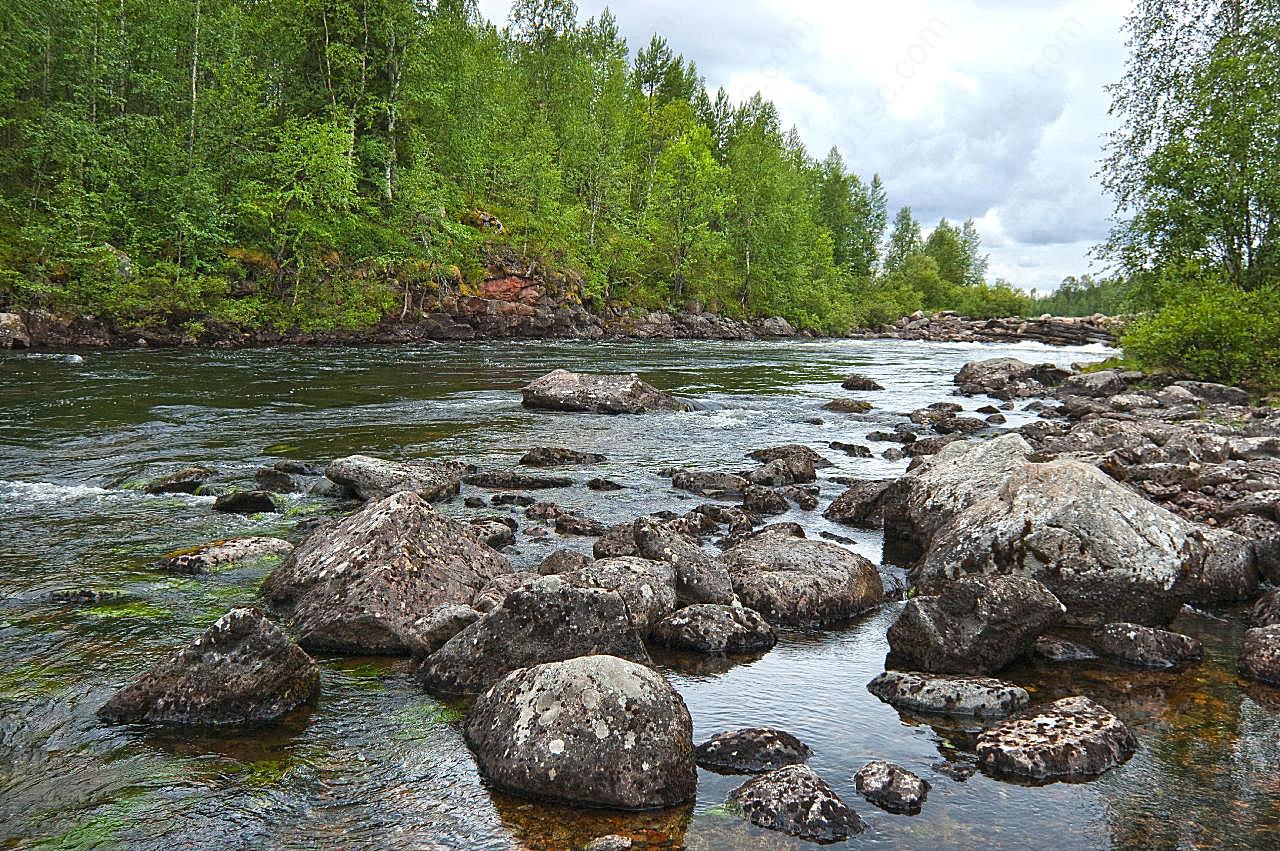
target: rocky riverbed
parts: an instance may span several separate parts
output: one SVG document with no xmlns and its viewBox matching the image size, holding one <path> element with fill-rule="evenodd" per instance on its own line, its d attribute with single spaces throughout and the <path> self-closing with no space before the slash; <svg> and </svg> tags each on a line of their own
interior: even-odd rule
<svg viewBox="0 0 1280 851">
<path fill-rule="evenodd" d="M 1265 592 L 1276 575 L 1278 414 L 1233 389 L 1073 369 L 1101 350 L 818 341 L 717 347 L 553 346 L 258 352 L 196 360 L 190 353 L 106 353 L 76 365 L 47 355 L 4 358 L 6 418 L 0 424 L 8 513 L 0 569 L 7 586 L 4 743 L 13 758 L 0 791 L 7 837 L 148 844 L 291 841 L 491 847 L 787 847 L 801 841 L 1026 847 L 1052 828 L 1065 845 L 1269 844 L 1280 815 L 1262 789 L 1274 755 L 1279 607 Z"/>
</svg>

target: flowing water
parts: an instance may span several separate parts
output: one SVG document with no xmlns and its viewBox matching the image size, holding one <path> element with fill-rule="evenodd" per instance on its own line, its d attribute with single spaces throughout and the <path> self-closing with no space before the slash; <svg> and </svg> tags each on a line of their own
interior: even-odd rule
<svg viewBox="0 0 1280 851">
<path fill-rule="evenodd" d="M 831 440 L 855 442 L 919 406 L 950 398 L 952 374 L 968 360 L 1005 355 L 1063 364 L 1102 359 L 1102 350 L 878 341 L 764 343 L 495 343 L 450 347 L 91 353 L 77 360 L 50 353 L 0 356 L 0 847 L 572 847 L 602 833 L 625 832 L 658 845 L 716 848 L 793 847 L 801 844 L 745 826 L 721 807 L 740 779 L 700 772 L 697 803 L 674 811 L 633 815 L 578 810 L 522 800 L 486 790 L 459 733 L 459 708 L 433 700 L 415 683 L 406 660 L 323 657 L 322 699 L 275 728 L 216 732 L 105 727 L 93 715 L 113 690 L 157 655 L 185 643 L 233 605 L 250 603 L 271 562 L 241 565 L 199 577 L 173 577 L 149 566 L 164 552 L 234 535 L 276 534 L 297 539 L 299 520 L 340 509 L 322 498 L 292 497 L 283 514 L 246 518 L 213 513 L 211 496 L 145 496 L 135 483 L 181 465 L 211 464 L 231 483 L 248 484 L 255 469 L 281 457 L 321 462 L 346 453 L 466 459 L 485 467 L 508 467 L 531 445 L 559 445 L 605 453 L 609 462 L 573 473 L 580 481 L 603 474 L 628 487 L 602 496 L 578 486 L 550 497 L 607 523 L 662 509 L 685 511 L 702 500 L 670 490 L 661 467 L 742 470 L 748 450 L 795 441 L 815 447 L 837 463 L 821 472 L 824 502 L 841 492 L 830 476 L 885 477 L 901 473 L 906 462 L 851 458 L 826 448 Z M 1178 672 L 1134 672 L 1100 664 L 1020 667 L 1007 673 L 1041 701 L 1081 692 L 1102 701 L 1136 728 L 1142 747 L 1130 763 L 1092 783 L 1025 787 L 982 776 L 956 782 L 934 767 L 971 745 L 972 731 L 901 716 L 864 689 L 883 668 L 886 630 L 902 605 L 897 602 L 837 630 L 784 633 L 776 650 L 753 660 L 660 659 L 692 711 L 697 739 L 737 726 L 773 725 L 797 734 L 816 751 L 811 763 L 870 825 L 851 845 L 891 847 L 1275 847 L 1280 840 L 1280 691 L 1241 684 L 1233 668 L 1241 627 L 1236 613 L 1178 622 L 1207 643 L 1207 661 Z M 618 418 L 530 412 L 519 407 L 519 386 L 554 367 L 639 373 L 652 383 L 702 403 L 696 412 Z M 872 757 L 896 761 L 933 783 L 922 815 L 894 817 L 869 805 L 853 791 L 852 774 Z M 852 369 L 884 384 L 866 416 L 820 411 Z M 817 512 L 781 518 L 844 536 L 853 548 L 879 563 L 880 536 L 831 526 Z M 535 563 L 556 543 L 589 551 L 591 540 L 523 537 L 509 555 L 519 564 Z M 122 599 L 88 607 L 50 601 L 52 592 L 85 587 L 122 592 Z M 901 570 L 884 566 L 887 583 L 901 584 Z M 1009 428 L 1029 419 L 1011 411 Z M 964 399 L 970 410 L 991 400 Z"/>
</svg>

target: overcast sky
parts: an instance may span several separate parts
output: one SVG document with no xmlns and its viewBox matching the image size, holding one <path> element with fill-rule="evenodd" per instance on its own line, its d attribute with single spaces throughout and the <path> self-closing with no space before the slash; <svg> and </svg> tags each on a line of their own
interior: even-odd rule
<svg viewBox="0 0 1280 851">
<path fill-rule="evenodd" d="M 1110 127 L 1104 85 L 1119 78 L 1126 54 L 1120 27 L 1130 0 L 895 0 L 889 3 L 840 0 L 626 0 L 578 0 L 583 19 L 611 7 L 634 53 L 657 31 L 678 51 L 695 60 L 710 89 L 724 86 L 738 102 L 758 90 L 778 104 L 785 125 L 796 125 L 812 154 L 820 157 L 835 143 L 851 169 L 867 177 L 878 172 L 887 184 L 891 209 L 909 204 L 928 230 L 940 218 L 976 220 L 991 258 L 991 273 L 1024 288 L 1051 289 L 1065 276 L 1090 270 L 1089 249 L 1106 236 L 1111 205 L 1094 179 L 1104 135 Z M 510 0 L 479 0 L 482 12 L 498 23 L 506 22 Z"/>
</svg>

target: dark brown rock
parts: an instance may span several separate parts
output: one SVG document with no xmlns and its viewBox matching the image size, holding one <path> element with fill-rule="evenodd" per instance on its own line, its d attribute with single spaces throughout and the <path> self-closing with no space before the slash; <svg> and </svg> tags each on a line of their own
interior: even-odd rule
<svg viewBox="0 0 1280 851">
<path fill-rule="evenodd" d="M 698 765 L 709 770 L 722 774 L 760 774 L 788 766 L 805 763 L 812 755 L 812 750 L 798 738 L 784 731 L 770 728 L 747 728 L 720 733 L 698 745 L 695 752 Z"/>
<path fill-rule="evenodd" d="M 812 769 L 805 765 L 792 765 L 757 776 L 730 794 L 728 804 L 757 826 L 817 842 L 837 842 L 862 832 L 866 825 Z"/>
</svg>

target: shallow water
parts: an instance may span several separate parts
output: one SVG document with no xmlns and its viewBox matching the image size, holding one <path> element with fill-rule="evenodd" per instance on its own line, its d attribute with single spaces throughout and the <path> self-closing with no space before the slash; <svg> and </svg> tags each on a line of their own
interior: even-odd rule
<svg viewBox="0 0 1280 851">
<path fill-rule="evenodd" d="M 801 846 L 782 837 L 748 828 L 719 807 L 741 779 L 700 772 L 697 803 L 677 811 L 636 815 L 579 811 L 492 794 L 482 785 L 458 731 L 458 711 L 425 695 L 402 660 L 324 658 L 321 702 L 273 729 L 227 733 L 160 732 L 100 726 L 92 714 L 111 692 L 156 654 L 184 643 L 233 605 L 249 602 L 271 562 L 244 565 L 203 577 L 172 577 L 148 566 L 166 551 L 232 535 L 295 533 L 298 520 L 337 509 L 331 501 L 294 497 L 285 514 L 251 519 L 214 514 L 211 497 L 145 496 L 131 484 L 180 465 L 209 463 L 234 482 L 249 483 L 255 468 L 280 457 L 324 462 L 341 454 L 460 458 L 488 467 L 510 466 L 531 445 L 560 445 L 606 453 L 608 463 L 572 472 L 579 481 L 604 474 L 628 488 L 603 495 L 578 487 L 547 496 L 608 523 L 664 508 L 682 512 L 703 500 L 668 489 L 661 467 L 742 470 L 748 450 L 790 442 L 811 444 L 838 465 L 821 471 L 824 502 L 841 492 L 830 476 L 884 477 L 901 473 L 906 462 L 849 458 L 825 447 L 832 439 L 853 442 L 924 404 L 950 398 L 952 374 L 968 360 L 1005 355 L 1067 363 L 1101 359 L 1104 351 L 883 341 L 766 343 L 495 343 L 452 347 L 95 353 L 74 364 L 56 355 L 0 354 L 0 846 L 277 847 L 570 847 L 605 832 L 627 832 L 656 844 L 704 849 Z M 1280 841 L 1280 691 L 1242 684 L 1234 674 L 1240 619 L 1185 619 L 1178 626 L 1206 641 L 1208 660 L 1181 672 L 1139 673 L 1101 665 L 1023 666 L 1009 673 L 1040 701 L 1083 692 L 1111 707 L 1138 730 L 1142 749 L 1128 764 L 1093 783 L 1024 787 L 978 775 L 958 783 L 933 768 L 965 747 L 973 732 L 903 717 L 865 692 L 865 684 L 884 668 L 885 632 L 898 603 L 833 631 L 785 634 L 777 649 L 757 659 L 709 662 L 671 656 L 661 659 L 692 711 L 697 739 L 737 725 L 776 725 L 813 746 L 812 764 L 870 825 L 851 845 L 894 847 L 1275 847 Z M 519 386 L 554 367 L 632 372 L 702 404 L 697 412 L 620 418 L 528 412 L 519 407 Z M 921 816 L 892 816 L 867 804 L 853 791 L 852 774 L 871 757 L 895 760 L 934 784 Z M 868 415 L 842 415 L 819 410 L 853 369 L 885 384 Z M 780 517 L 848 537 L 853 548 L 879 562 L 880 536 L 829 525 L 818 512 Z M 50 592 L 80 587 L 123 591 L 123 603 L 86 607 L 48 602 Z M 589 551 L 591 539 L 555 539 L 522 537 L 511 558 L 529 564 L 560 543 Z M 886 565 L 886 580 L 900 582 L 901 571 Z M 964 399 L 970 411 L 990 400 Z M 1008 428 L 1028 420 L 1015 411 Z"/>
</svg>

